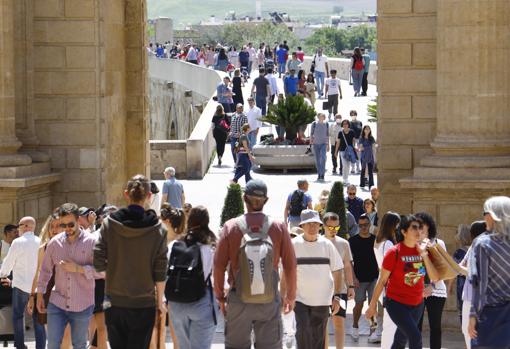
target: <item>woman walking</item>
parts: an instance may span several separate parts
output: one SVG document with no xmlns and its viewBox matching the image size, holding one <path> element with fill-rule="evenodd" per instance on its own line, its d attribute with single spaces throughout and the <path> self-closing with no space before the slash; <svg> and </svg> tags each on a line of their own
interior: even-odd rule
<svg viewBox="0 0 510 349">
<path fill-rule="evenodd" d="M 322 181 L 325 179 L 326 165 L 326 158 L 327 154 L 330 150 L 329 137 L 329 126 L 327 122 L 325 122 L 326 118 L 325 113 L 318 113 L 318 121 L 314 122 L 311 127 L 311 132 L 310 143 L 313 147 L 313 151 L 315 158 L 316 167 L 318 175 L 317 181 Z"/>
<path fill-rule="evenodd" d="M 213 247 L 216 241 L 215 235 L 209 228 L 209 215 L 207 209 L 203 206 L 192 207 L 188 220 L 188 228 L 186 233 L 180 240 L 185 247 L 198 246 L 199 250 L 202 275 L 204 283 L 201 286 L 205 287 L 205 293 L 199 300 L 189 303 L 170 301 L 169 304 L 172 311 L 172 316 L 171 320 L 174 326 L 180 349 L 207 349 L 211 347 L 212 342 L 216 326 L 216 305 L 212 294 L 211 279 L 214 252 Z M 176 251 L 174 245 L 178 242 L 175 241 L 169 245 L 169 260 L 170 266 L 176 256 Z"/>
<path fill-rule="evenodd" d="M 212 119 L 213 127 L 213 137 L 216 143 L 216 150 L 218 158 L 218 166 L 222 166 L 222 157 L 224 153 L 226 141 L 230 130 L 230 122 L 227 116 L 224 111 L 223 107 L 220 103 L 216 109 L 216 111 Z"/>
<path fill-rule="evenodd" d="M 242 134 L 240 137 L 237 148 L 237 157 L 235 173 L 233 180 L 234 183 L 237 183 L 240 178 L 244 175 L 245 177 L 245 182 L 248 183 L 252 178 L 250 174 L 252 163 L 253 157 L 250 150 L 250 145 L 248 135 L 250 128 L 249 124 L 244 124 L 242 127 Z"/>
<path fill-rule="evenodd" d="M 351 72 L 353 83 L 354 92 L 354 96 L 356 97 L 360 96 L 360 91 L 362 86 L 362 82 L 364 71 L 364 60 L 359 47 L 354 48 L 354 53 L 351 59 Z"/>
<path fill-rule="evenodd" d="M 436 281 L 438 274 L 428 255 L 426 242 L 421 241 L 420 222 L 416 216 L 401 216 L 400 231 L 404 240 L 388 250 L 383 260 L 381 272 L 372 298 L 368 309 L 365 314 L 367 319 L 373 318 L 377 312 L 377 304 L 386 284 L 386 295 L 384 305 L 391 318 L 398 328 L 395 334 L 391 349 L 403 348 L 409 341 L 409 349 L 422 349 L 422 337 L 418 326 L 423 310 L 424 277 L 427 272 L 431 280 Z"/>
<path fill-rule="evenodd" d="M 361 163 L 362 167 L 360 175 L 360 187 L 364 188 L 368 183 L 369 191 L 373 185 L 374 187 L 374 181 L 373 170 L 375 161 L 373 149 L 375 145 L 375 140 L 372 134 L 370 126 L 366 125 L 362 129 L 361 137 L 358 144 L 361 157 Z M 368 182 L 366 176 L 366 171 L 368 171 Z"/>
<path fill-rule="evenodd" d="M 484 217 L 487 229 L 487 233 L 478 237 L 473 243 L 471 259 L 468 277 L 471 281 L 473 288 L 472 303 L 468 330 L 472 340 L 472 348 L 508 349 L 510 341 L 510 197 L 499 196 L 488 199 L 484 204 Z"/>
<path fill-rule="evenodd" d="M 219 70 L 225 72 L 227 71 L 227 67 L 229 63 L 229 60 L 224 48 L 221 48 L 215 59 L 215 64 L 214 68 L 215 70 Z"/>
<path fill-rule="evenodd" d="M 395 236 L 395 232 L 400 223 L 400 216 L 396 213 L 389 211 L 382 217 L 380 229 L 378 231 L 374 245 L 374 252 L 380 271 L 382 270 L 383 260 L 386 253 L 394 246 L 396 241 Z M 390 348 L 393 342 L 394 336 L 397 329 L 395 324 L 391 319 L 386 309 L 383 309 L 382 329 L 381 344 L 381 348 Z M 384 304 L 385 290 L 384 289 L 378 303 Z M 381 328 L 380 324 L 378 328 Z"/>
<path fill-rule="evenodd" d="M 244 84 L 241 77 L 241 73 L 239 69 L 234 70 L 234 76 L 232 82 L 233 101 L 236 106 L 240 104 L 244 105 L 244 100 L 242 91 L 242 87 L 244 87 Z"/>
<path fill-rule="evenodd" d="M 313 107 L 314 105 L 315 107 L 316 98 L 316 94 L 315 94 L 317 90 L 313 73 L 309 73 L 307 76 L 307 79 L 305 83 L 305 97 L 309 99 Z"/>
<path fill-rule="evenodd" d="M 335 157 L 338 157 L 338 153 L 340 150 L 340 159 L 342 163 L 342 173 L 344 185 L 349 185 L 348 178 L 351 168 L 356 162 L 356 155 L 354 149 L 354 144 L 355 132 L 350 128 L 350 124 L 349 120 L 343 120 L 341 124 L 343 129 L 339 133 L 336 141 L 335 152 Z"/>
<path fill-rule="evenodd" d="M 441 328 L 442 324 L 442 315 L 447 296 L 447 289 L 444 281 L 440 280 L 435 282 L 425 279 L 426 286 L 424 291 L 425 303 L 424 311 L 427 310 L 429 326 L 430 328 L 430 349 L 441 349 L 442 337 L 442 332 Z M 443 240 L 437 238 L 437 231 L 436 224 L 432 216 L 427 213 L 422 212 L 415 215 L 422 223 L 422 233 L 425 238 L 428 238 L 432 245 L 437 244 L 446 251 L 446 246 Z M 423 313 L 419 323 L 420 332 L 422 328 L 423 318 Z"/>
</svg>

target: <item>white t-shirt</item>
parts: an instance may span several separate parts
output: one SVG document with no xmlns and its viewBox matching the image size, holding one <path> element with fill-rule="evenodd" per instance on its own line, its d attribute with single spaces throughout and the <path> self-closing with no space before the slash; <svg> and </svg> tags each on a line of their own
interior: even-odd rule
<svg viewBox="0 0 510 349">
<path fill-rule="evenodd" d="M 249 60 L 251 61 L 255 61 L 257 55 L 257 51 L 254 47 L 250 47 L 248 48 L 249 56 Z"/>
<path fill-rule="evenodd" d="M 204 279 L 207 280 L 207 278 L 211 275 L 212 271 L 214 252 L 211 246 L 212 245 L 204 245 L 200 243 L 197 244 L 201 247 L 200 248 L 201 256 L 204 275 Z M 168 245 L 168 247 L 167 258 L 170 259 L 170 257 L 173 245 L 176 240 L 172 240 Z"/>
<path fill-rule="evenodd" d="M 315 58 L 315 71 L 322 72 L 326 72 L 326 64 L 328 61 L 327 56 L 323 55 L 322 56 L 316 55 Z"/>
<path fill-rule="evenodd" d="M 374 252 L 377 262 L 379 269 L 383 268 L 382 267 L 383 260 L 386 253 L 390 248 L 394 246 L 393 242 L 389 240 L 387 240 L 383 242 L 378 244 L 378 246 L 374 246 Z"/>
<path fill-rule="evenodd" d="M 341 88 L 340 85 L 340 79 L 336 78 L 328 78 L 330 79 L 326 79 L 326 85 L 328 88 L 328 96 L 331 95 L 339 95 L 340 93 Z"/>
<path fill-rule="evenodd" d="M 341 258 L 344 265 L 345 267 L 345 263 L 346 259 L 350 263 L 352 263 L 353 259 L 351 249 L 350 251 L 350 246 L 347 240 L 338 236 L 334 236 L 336 237 L 332 240 L 330 240 L 333 244 L 339 253 Z M 341 293 L 347 293 L 347 281 L 344 274 L 344 281 L 342 286 Z"/>
<path fill-rule="evenodd" d="M 317 241 L 311 242 L 306 241 L 303 236 L 298 236 L 292 240 L 298 264 L 297 267 L 297 291 L 296 300 L 308 306 L 327 306 L 332 304 L 332 298 L 334 294 L 334 282 L 332 272 L 343 269 L 343 263 L 339 253 L 331 241 L 322 236 L 318 236 Z"/>
<path fill-rule="evenodd" d="M 250 109 L 249 106 L 246 113 L 248 121 L 251 131 L 255 131 L 261 127 L 263 123 L 258 119 L 262 117 L 262 113 L 260 108 L 259 108 L 255 106 L 254 107 Z"/>
<path fill-rule="evenodd" d="M 1 264 L 7 255 L 10 247 L 11 245 L 3 240 L 1 240 L 1 244 L 0 261 L 0 266 Z"/>
</svg>

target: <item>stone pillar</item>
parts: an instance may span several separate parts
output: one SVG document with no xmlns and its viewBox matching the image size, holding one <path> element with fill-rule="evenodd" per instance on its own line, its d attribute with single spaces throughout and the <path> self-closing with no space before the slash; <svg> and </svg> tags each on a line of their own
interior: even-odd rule
<svg viewBox="0 0 510 349">
<path fill-rule="evenodd" d="M 22 144 L 16 137 L 15 102 L 15 82 L 14 49 L 14 0 L 1 0 L 0 5 L 0 104 L 0 166 L 8 166 L 27 165 L 31 163 L 31 159 L 29 156 L 16 153 Z"/>
<path fill-rule="evenodd" d="M 502 0 L 442 0 L 438 2 L 437 79 L 437 135 L 432 144 L 435 153 L 441 156 L 459 155 L 472 157 L 468 165 L 476 167 L 478 160 L 486 162 L 490 156 L 510 156 L 510 48 L 506 36 L 510 31 L 510 2 Z M 491 162 L 491 166 L 497 166 L 501 158 Z M 506 158 L 506 167 L 510 164 L 510 158 Z M 476 159 L 481 155 L 485 159 Z"/>
</svg>

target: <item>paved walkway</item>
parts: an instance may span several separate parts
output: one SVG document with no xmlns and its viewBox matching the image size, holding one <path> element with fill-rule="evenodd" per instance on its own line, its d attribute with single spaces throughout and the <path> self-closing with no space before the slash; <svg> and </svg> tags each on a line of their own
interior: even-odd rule
<svg viewBox="0 0 510 349">
<path fill-rule="evenodd" d="M 234 163 L 230 154 L 230 148 L 227 144 L 222 166 L 218 168 L 216 159 L 206 175 L 202 180 L 182 180 L 186 195 L 186 200 L 194 205 L 203 205 L 208 208 L 211 219 L 210 227 L 214 231 L 219 231 L 220 216 L 229 181 L 233 178 Z M 330 189 L 334 181 L 341 180 L 341 176 L 331 174 L 332 164 L 328 156 L 326 182 L 316 182 L 316 173 L 309 171 L 290 171 L 286 175 L 279 171 L 261 171 L 254 169 L 252 177 L 264 180 L 268 187 L 269 200 L 264 211 L 276 218 L 282 219 L 286 198 L 289 193 L 296 188 L 297 179 L 306 178 L 310 183 L 310 192 L 314 200 L 318 199 L 320 192 L 324 189 Z M 344 118 L 349 118 L 349 111 L 353 109 L 358 111 L 358 118 L 363 124 L 367 123 L 366 107 L 368 102 L 376 97 L 375 85 L 369 86 L 369 97 L 362 97 L 354 98 L 352 88 L 347 81 L 342 81 L 342 88 L 344 99 L 340 101 L 340 112 Z M 346 324 L 346 348 L 372 348 L 380 346 L 367 344 L 368 332 L 368 324 L 363 318 L 360 323 L 360 338 L 359 343 L 354 343 L 349 335 L 352 324 L 352 310 L 353 302 L 349 302 L 348 313 Z M 443 335 L 443 348 L 456 349 L 464 348 L 462 337 L 458 332 L 452 333 L 448 332 Z M 224 348 L 222 326 L 220 325 L 212 348 L 217 349 Z M 349 175 L 349 183 L 359 184 L 359 175 Z M 29 331 L 29 349 L 36 348 L 33 339 L 33 333 Z M 369 191 L 358 191 L 360 197 L 365 198 L 370 196 Z M 323 99 L 316 102 L 316 109 L 321 112 Z M 261 134 L 272 132 L 273 127 L 269 126 L 263 129 Z M 375 137 L 377 133 L 376 124 L 370 123 Z M 244 96 L 248 96 L 251 85 L 247 85 L 244 92 Z M 334 348 L 334 337 L 330 336 L 330 348 Z M 428 345 L 428 333 L 424 337 L 425 345 Z M 168 343 L 166 348 L 173 348 L 172 344 Z M 179 164 L 168 164 L 168 166 L 179 166 Z M 244 178 L 240 182 L 244 187 Z M 161 187 L 162 181 L 157 183 Z"/>
</svg>

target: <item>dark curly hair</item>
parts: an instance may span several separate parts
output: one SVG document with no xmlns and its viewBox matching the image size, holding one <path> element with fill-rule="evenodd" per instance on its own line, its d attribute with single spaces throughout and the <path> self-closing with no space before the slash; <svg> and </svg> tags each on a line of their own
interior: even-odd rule
<svg viewBox="0 0 510 349">
<path fill-rule="evenodd" d="M 423 224 L 428 226 L 428 238 L 432 240 L 436 238 L 437 236 L 437 229 L 435 221 L 431 215 L 425 212 L 420 212 L 415 214 L 415 215 L 421 222 Z"/>
</svg>

